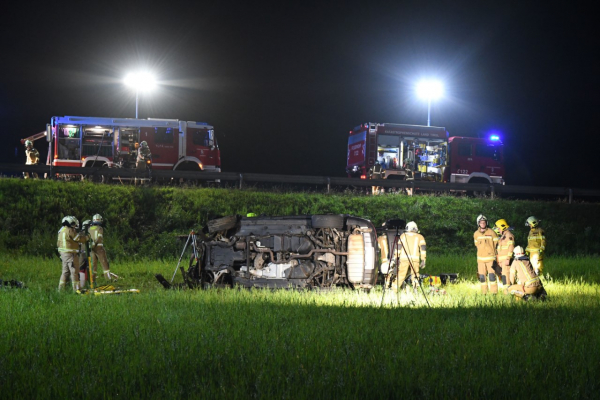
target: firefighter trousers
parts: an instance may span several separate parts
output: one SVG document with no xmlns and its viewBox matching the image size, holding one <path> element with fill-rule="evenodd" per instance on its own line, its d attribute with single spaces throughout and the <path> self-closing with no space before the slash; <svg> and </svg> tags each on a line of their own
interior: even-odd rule
<svg viewBox="0 0 600 400">
<path fill-rule="evenodd" d="M 530 255 L 530 261 L 532 266 L 534 270 L 538 275 L 542 275 L 544 266 L 543 259 L 543 257 L 537 252 L 531 252 Z"/>
<path fill-rule="evenodd" d="M 61 252 L 60 255 L 62 262 L 62 273 L 59 281 L 59 285 L 58 289 L 61 290 L 65 288 L 66 282 L 70 279 L 72 283 L 73 290 L 77 290 L 79 285 L 79 256 L 77 253 L 65 252 Z"/>
<path fill-rule="evenodd" d="M 543 286 L 527 286 L 516 284 L 509 286 L 506 290 L 507 294 L 511 294 L 517 297 L 522 298 L 526 295 L 532 295 L 537 293 L 542 290 Z"/>
<path fill-rule="evenodd" d="M 398 285 L 402 285 L 404 281 L 408 276 L 413 276 L 411 277 L 413 287 L 418 287 L 419 270 L 420 264 L 414 261 L 412 263 L 412 269 L 408 260 L 401 260 L 400 265 L 398 271 Z"/>
<path fill-rule="evenodd" d="M 95 278 L 97 275 L 97 266 L 99 262 L 102 266 L 104 275 L 109 279 L 108 272 L 109 274 L 109 265 L 105 250 L 103 246 L 96 246 L 91 252 L 91 256 L 92 270 Z"/>
<path fill-rule="evenodd" d="M 482 294 L 487 294 L 489 290 L 489 292 L 494 293 L 498 293 L 497 276 L 494 270 L 494 261 L 490 261 L 486 262 L 478 262 L 478 278 L 480 282 L 481 286 L 481 290 Z M 489 286 L 487 285 L 489 280 Z"/>
</svg>

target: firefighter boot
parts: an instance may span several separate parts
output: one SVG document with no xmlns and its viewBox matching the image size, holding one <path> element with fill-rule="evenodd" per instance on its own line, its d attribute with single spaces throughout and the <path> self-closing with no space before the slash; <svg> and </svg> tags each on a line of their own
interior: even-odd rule
<svg viewBox="0 0 600 400">
<path fill-rule="evenodd" d="M 481 284 L 481 293 L 485 295 L 488 291 L 488 284 L 487 284 L 485 275 L 481 274 L 478 274 L 478 277 Z"/>
<path fill-rule="evenodd" d="M 490 288 L 490 292 L 493 294 L 497 294 L 498 292 L 498 286 L 497 281 L 496 274 L 492 273 L 490 273 L 488 277 L 489 279 Z"/>
</svg>

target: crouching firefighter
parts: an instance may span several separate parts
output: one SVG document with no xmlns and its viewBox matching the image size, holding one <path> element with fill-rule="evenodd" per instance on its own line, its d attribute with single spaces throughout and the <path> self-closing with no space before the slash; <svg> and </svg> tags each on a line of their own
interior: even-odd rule
<svg viewBox="0 0 600 400">
<path fill-rule="evenodd" d="M 510 272 L 510 281 L 511 285 L 506 289 L 506 293 L 527 300 L 531 297 L 538 298 L 544 301 L 547 295 L 539 276 L 535 272 L 528 257 L 524 253 L 522 246 L 517 246 L 514 250 L 514 254 L 515 258 L 511 265 Z"/>
<path fill-rule="evenodd" d="M 103 239 L 104 240 L 102 223 L 104 218 L 99 214 L 95 214 L 93 217 L 91 226 L 89 227 L 90 241 L 90 253 L 92 268 L 91 268 L 94 278 L 97 276 L 97 266 L 99 262 L 102 265 L 104 278 L 111 281 L 114 274 L 111 274 L 109 264 L 104 247 Z"/>
<path fill-rule="evenodd" d="M 80 243 L 85 243 L 88 239 L 85 233 L 77 231 L 80 222 L 73 216 L 65 216 L 62 221 L 62 226 L 58 233 L 57 247 L 62 263 L 62 273 L 59 282 L 58 290 L 64 289 L 68 279 L 71 279 L 73 290 L 79 290 L 79 265 L 80 267 L 79 253 Z"/>
<path fill-rule="evenodd" d="M 474 243 L 477 249 L 478 277 L 481 284 L 481 291 L 483 295 L 489 292 L 494 293 L 498 293 L 497 277 L 493 267 L 497 257 L 497 247 L 498 237 L 494 231 L 488 227 L 487 218 L 483 215 L 477 216 L 477 224 L 479 228 L 474 233 Z M 489 288 L 487 280 L 489 278 Z"/>
</svg>

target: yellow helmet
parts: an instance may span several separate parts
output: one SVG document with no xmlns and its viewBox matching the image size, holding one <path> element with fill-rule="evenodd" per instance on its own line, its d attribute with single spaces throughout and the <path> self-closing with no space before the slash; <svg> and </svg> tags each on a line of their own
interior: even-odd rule
<svg viewBox="0 0 600 400">
<path fill-rule="evenodd" d="M 502 232 L 507 231 L 505 230 L 509 229 L 509 226 L 505 219 L 499 219 L 499 220 L 495 222 L 496 227 Z"/>
<path fill-rule="evenodd" d="M 525 225 L 530 227 L 533 228 L 537 227 L 539 225 L 539 221 L 535 216 L 531 216 L 526 220 L 526 224 Z"/>
<path fill-rule="evenodd" d="M 497 227 L 493 227 L 492 230 L 498 235 L 502 234 L 501 233 L 500 229 Z"/>
</svg>

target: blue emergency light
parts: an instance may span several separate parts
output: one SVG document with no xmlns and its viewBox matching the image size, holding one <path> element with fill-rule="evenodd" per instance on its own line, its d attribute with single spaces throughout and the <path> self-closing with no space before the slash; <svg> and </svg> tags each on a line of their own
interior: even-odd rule
<svg viewBox="0 0 600 400">
<path fill-rule="evenodd" d="M 492 141 L 499 141 L 500 139 L 501 138 L 497 135 L 491 135 L 489 139 Z"/>
</svg>

